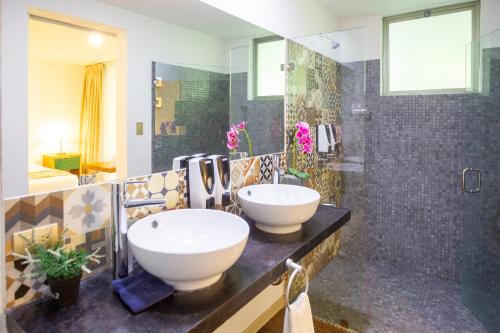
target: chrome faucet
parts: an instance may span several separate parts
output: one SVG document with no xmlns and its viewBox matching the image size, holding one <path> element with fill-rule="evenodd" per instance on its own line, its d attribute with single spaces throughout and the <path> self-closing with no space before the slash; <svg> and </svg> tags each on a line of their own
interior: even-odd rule
<svg viewBox="0 0 500 333">
<path fill-rule="evenodd" d="M 280 164 L 280 156 L 279 154 L 275 154 L 271 157 L 273 158 L 272 162 L 273 162 L 274 175 L 273 176 L 273 184 L 280 184 L 281 182 L 282 177 L 286 174 L 286 170 L 281 169 Z"/>
<path fill-rule="evenodd" d="M 113 279 L 123 278 L 129 275 L 131 264 L 129 260 L 127 241 L 128 223 L 126 212 L 126 208 L 132 208 L 156 205 L 165 205 L 165 199 L 131 199 L 129 198 L 127 189 L 129 184 L 146 184 L 146 181 L 126 181 L 122 183 L 118 182 L 112 185 L 113 224 Z"/>
</svg>

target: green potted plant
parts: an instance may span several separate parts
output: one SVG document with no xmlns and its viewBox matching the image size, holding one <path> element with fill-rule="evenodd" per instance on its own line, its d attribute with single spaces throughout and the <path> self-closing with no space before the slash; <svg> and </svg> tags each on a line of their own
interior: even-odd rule
<svg viewBox="0 0 500 333">
<path fill-rule="evenodd" d="M 90 254 L 85 250 L 72 249 L 64 246 L 63 237 L 64 231 L 57 243 L 50 247 L 46 247 L 41 244 L 36 243 L 29 239 L 24 237 L 28 245 L 25 249 L 26 255 L 13 253 L 14 256 L 24 259 L 23 264 L 32 264 L 34 267 L 30 274 L 23 274 L 20 278 L 45 278 L 48 285 L 51 291 L 55 305 L 60 306 L 66 306 L 74 303 L 78 297 L 80 282 L 83 271 L 90 273 L 91 271 L 86 265 L 91 261 L 98 263 L 100 262 L 98 258 L 105 257 L 97 254 L 100 250 L 100 248 Z"/>
</svg>

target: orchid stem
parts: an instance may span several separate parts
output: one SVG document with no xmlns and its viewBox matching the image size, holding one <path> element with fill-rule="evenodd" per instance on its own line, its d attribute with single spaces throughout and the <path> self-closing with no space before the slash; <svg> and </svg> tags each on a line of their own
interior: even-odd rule
<svg viewBox="0 0 500 333">
<path fill-rule="evenodd" d="M 297 130 L 295 130 L 293 134 L 293 139 L 292 156 L 292 168 L 297 169 L 297 137 L 296 139 Z"/>
<path fill-rule="evenodd" d="M 244 128 L 243 131 L 247 140 L 249 148 L 249 154 L 251 158 L 253 155 L 253 143 L 248 133 Z"/>
</svg>

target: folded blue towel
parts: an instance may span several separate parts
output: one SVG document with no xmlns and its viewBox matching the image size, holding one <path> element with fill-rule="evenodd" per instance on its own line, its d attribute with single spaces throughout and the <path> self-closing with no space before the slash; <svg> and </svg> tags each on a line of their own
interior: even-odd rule
<svg viewBox="0 0 500 333">
<path fill-rule="evenodd" d="M 174 292 L 174 288 L 156 277 L 155 277 L 144 271 L 137 274 L 122 279 L 114 280 L 113 279 L 112 284 L 114 291 L 118 294 L 125 305 L 135 314 L 142 311 L 155 304 L 165 299 Z"/>
</svg>

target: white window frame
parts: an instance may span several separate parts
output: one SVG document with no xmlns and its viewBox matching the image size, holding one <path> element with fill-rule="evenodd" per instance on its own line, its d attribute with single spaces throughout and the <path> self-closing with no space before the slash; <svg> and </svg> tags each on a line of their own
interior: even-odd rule
<svg viewBox="0 0 500 333">
<path fill-rule="evenodd" d="M 381 80 L 381 95 L 411 95 L 434 94 L 462 94 L 471 91 L 466 88 L 461 88 L 438 89 L 420 90 L 396 91 L 389 91 L 389 65 L 390 61 L 389 46 L 390 42 L 389 37 L 389 25 L 393 23 L 406 21 L 428 17 L 442 15 L 471 10 L 472 12 L 472 47 L 471 72 L 472 76 L 471 80 L 472 90 L 476 91 L 479 84 L 479 49 L 474 41 L 479 38 L 480 26 L 480 1 L 476 1 L 466 3 L 413 12 L 394 16 L 386 17 L 383 18 L 383 40 Z"/>
</svg>

